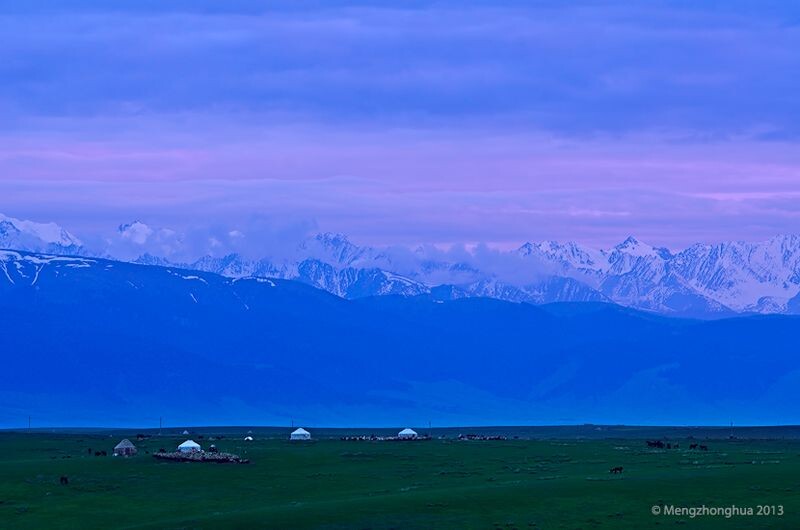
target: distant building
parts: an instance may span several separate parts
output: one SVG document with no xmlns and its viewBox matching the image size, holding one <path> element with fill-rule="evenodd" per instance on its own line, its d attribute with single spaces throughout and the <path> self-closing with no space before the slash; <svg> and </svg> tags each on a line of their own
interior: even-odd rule
<svg viewBox="0 0 800 530">
<path fill-rule="evenodd" d="M 116 445 L 114 449 L 114 456 L 132 456 L 137 453 L 137 449 L 131 441 L 127 439 L 124 439 Z"/>
<path fill-rule="evenodd" d="M 184 430 L 182 433 L 183 435 L 187 435 L 191 433 L 188 432 L 188 430 Z"/>
<path fill-rule="evenodd" d="M 406 428 L 399 432 L 398 437 L 398 438 L 403 439 L 415 439 L 419 436 L 418 435 L 415 431 L 409 428 Z"/>
<path fill-rule="evenodd" d="M 290 440 L 310 440 L 311 436 L 309 432 L 302 428 L 299 428 L 292 432 L 290 436 Z"/>
<path fill-rule="evenodd" d="M 178 446 L 178 451 L 185 453 L 189 453 L 201 451 L 201 446 L 192 440 L 187 440 Z"/>
</svg>

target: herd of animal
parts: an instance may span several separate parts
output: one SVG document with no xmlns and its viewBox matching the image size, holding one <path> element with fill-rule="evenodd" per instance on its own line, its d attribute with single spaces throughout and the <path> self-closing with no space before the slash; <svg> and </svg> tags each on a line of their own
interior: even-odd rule
<svg viewBox="0 0 800 530">
<path fill-rule="evenodd" d="M 508 439 L 506 436 L 498 435 L 493 435 L 463 434 L 459 434 L 458 437 L 459 440 L 467 440 L 490 441 L 504 441 Z"/>
<path fill-rule="evenodd" d="M 669 450 L 674 449 L 680 449 L 680 444 L 676 443 L 666 442 L 659 440 L 646 440 L 647 447 L 652 448 L 665 449 Z M 691 443 L 689 446 L 689 450 L 693 450 L 708 451 L 709 449 L 707 445 L 696 443 Z M 612 474 L 622 474 L 624 470 L 623 466 L 614 466 L 608 471 Z"/>
<path fill-rule="evenodd" d="M 652 448 L 669 449 L 679 449 L 681 445 L 677 444 L 673 444 L 669 442 L 665 442 L 658 440 L 647 440 L 646 442 L 647 446 Z M 689 444 L 689 450 L 695 450 L 708 451 L 708 446 L 696 443 Z"/>
</svg>

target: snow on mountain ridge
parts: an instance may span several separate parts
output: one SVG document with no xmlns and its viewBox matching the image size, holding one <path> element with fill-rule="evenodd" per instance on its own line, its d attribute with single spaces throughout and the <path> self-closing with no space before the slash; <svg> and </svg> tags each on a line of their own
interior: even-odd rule
<svg viewBox="0 0 800 530">
<path fill-rule="evenodd" d="M 20 246 L 28 248 L 18 248 L 18 250 L 31 250 L 40 251 L 50 247 L 79 248 L 84 244 L 79 239 L 54 222 L 42 223 L 13 218 L 0 213 L 0 247 Z"/>
<path fill-rule="evenodd" d="M 129 247 L 113 246 L 93 255 L 110 257 L 121 249 L 136 253 L 128 260 L 147 265 L 175 266 L 221 274 L 230 277 L 270 277 L 301 281 L 346 298 L 390 294 L 412 295 L 433 293 L 438 287 L 454 296 L 480 296 L 535 303 L 559 301 L 605 300 L 640 309 L 672 314 L 747 312 L 771 313 L 796 311 L 800 304 L 800 235 L 781 235 L 762 242 L 735 241 L 712 244 L 699 243 L 676 252 L 649 245 L 631 236 L 613 247 L 598 249 L 574 242 L 544 241 L 524 244 L 514 251 L 458 248 L 452 251 L 422 246 L 414 250 L 395 247 L 357 246 L 343 234 L 328 232 L 309 237 L 283 257 L 246 257 L 235 252 L 204 256 L 194 261 L 175 262 L 165 248 L 173 248 L 167 235 L 180 239 L 180 234 L 136 221 L 118 227 L 119 241 L 129 241 Z M 54 223 L 23 221 L 0 214 L 0 248 L 63 255 L 89 255 L 79 239 Z M 142 241 L 159 243 L 142 247 Z"/>
<path fill-rule="evenodd" d="M 701 292 L 736 310 L 745 311 L 774 312 L 767 308 L 785 306 L 786 302 L 800 292 L 800 239 L 796 236 L 780 236 L 761 243 L 734 242 L 711 245 L 695 245 L 677 254 L 671 265 Z M 762 303 L 763 298 L 771 298 L 770 304 Z"/>
<path fill-rule="evenodd" d="M 790 300 L 800 295 L 800 236 L 780 236 L 761 243 L 722 243 L 715 245 L 698 244 L 676 253 L 646 244 L 632 237 L 609 249 L 596 249 L 572 242 L 562 243 L 551 241 L 524 244 L 517 251 L 505 254 L 510 258 L 516 256 L 519 262 L 509 262 L 523 273 L 518 280 L 501 279 L 491 264 L 461 257 L 451 262 L 446 256 L 430 257 L 422 250 L 411 253 L 415 260 L 410 267 L 407 260 L 395 260 L 406 264 L 402 270 L 394 267 L 392 250 L 357 246 L 340 234 L 324 233 L 311 238 L 299 246 L 296 260 L 271 261 L 267 259 L 252 261 L 235 254 L 220 258 L 207 257 L 185 266 L 234 277 L 263 276 L 300 280 L 343 297 L 391 294 L 426 294 L 437 286 L 453 285 L 453 296 L 480 296 L 535 303 L 558 301 L 611 301 L 630 307 L 663 313 L 688 314 L 743 312 L 786 312 Z M 526 282 L 522 277 L 539 278 Z"/>
<path fill-rule="evenodd" d="M 306 240 L 299 245 L 299 251 L 304 251 L 311 257 L 332 262 L 341 265 L 351 265 L 362 258 L 372 250 L 370 247 L 360 247 L 350 242 L 347 236 L 337 233 L 326 232 L 318 234 L 312 238 Z"/>
<path fill-rule="evenodd" d="M 579 270 L 583 269 L 588 271 L 603 272 L 607 269 L 607 252 L 603 250 L 598 250 L 572 242 L 564 243 L 553 241 L 545 241 L 538 243 L 526 243 L 516 252 L 525 257 L 535 255 L 550 260 L 564 269 L 574 268 Z"/>
</svg>

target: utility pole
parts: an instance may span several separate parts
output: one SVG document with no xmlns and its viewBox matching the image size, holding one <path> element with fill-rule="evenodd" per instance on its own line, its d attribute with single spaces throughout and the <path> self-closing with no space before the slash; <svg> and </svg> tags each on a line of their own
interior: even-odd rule
<svg viewBox="0 0 800 530">
<path fill-rule="evenodd" d="M 162 423 L 163 417 L 160 417 L 159 420 L 159 436 L 163 435 L 162 434 Z"/>
<path fill-rule="evenodd" d="M 28 419 L 28 431 L 30 434 L 31 428 L 31 417 L 29 414 Z"/>
</svg>

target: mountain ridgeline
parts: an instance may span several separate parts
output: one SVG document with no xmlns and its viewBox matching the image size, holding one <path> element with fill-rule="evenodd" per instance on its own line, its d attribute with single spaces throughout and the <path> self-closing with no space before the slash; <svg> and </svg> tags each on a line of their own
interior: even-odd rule
<svg viewBox="0 0 800 530">
<path fill-rule="evenodd" d="M 572 242 L 526 243 L 514 250 L 442 251 L 433 247 L 407 248 L 357 246 L 340 234 L 324 233 L 305 239 L 295 247 L 262 250 L 273 254 L 269 257 L 245 257 L 242 253 L 219 251 L 198 259 L 182 260 L 163 250 L 181 242 L 172 230 L 156 230 L 139 221 L 121 225 L 106 249 L 86 248 L 79 239 L 54 223 L 23 221 L 0 215 L 0 248 L 65 255 L 113 258 L 123 249 L 125 261 L 211 272 L 233 278 L 256 276 L 296 280 L 348 299 L 385 295 L 415 296 L 425 294 L 441 300 L 480 297 L 535 304 L 559 302 L 606 302 L 665 315 L 699 318 L 721 318 L 739 314 L 800 314 L 800 236 L 779 236 L 760 243 L 730 242 L 715 244 L 696 244 L 677 252 L 653 247 L 632 237 L 609 249 L 596 249 Z"/>
<path fill-rule="evenodd" d="M 42 425 L 154 425 L 160 416 L 181 424 L 287 424 L 291 419 L 307 425 L 425 425 L 601 423 L 696 424 L 771 424 L 800 422 L 795 404 L 800 396 L 800 364 L 795 337 L 800 318 L 786 315 L 754 316 L 712 320 L 669 318 L 600 301 L 535 305 L 481 297 L 455 298 L 428 292 L 413 296 L 367 296 L 349 300 L 297 281 L 251 277 L 233 278 L 211 273 L 91 258 L 57 256 L 6 250 L 0 253 L 0 341 L 4 368 L 0 373 L 0 427 L 22 426 L 30 414 Z"/>
<path fill-rule="evenodd" d="M 737 242 L 714 245 L 695 245 L 675 254 L 664 248 L 654 248 L 631 237 L 611 249 L 598 250 L 573 243 L 527 243 L 515 251 L 497 252 L 490 256 L 473 255 L 458 259 L 422 248 L 412 253 L 401 249 L 358 247 L 341 234 L 319 234 L 300 246 L 294 259 L 271 259 L 249 260 L 235 253 L 219 258 L 207 257 L 180 266 L 235 277 L 258 275 L 297 280 L 346 298 L 394 294 L 410 296 L 426 294 L 445 300 L 473 297 L 486 297 L 515 302 L 542 304 L 557 302 L 607 302 L 666 315 L 699 318 L 718 318 L 741 314 L 795 314 L 800 312 L 800 236 L 781 236 L 762 243 Z M 144 255 L 138 262 L 170 265 L 168 261 Z"/>
</svg>

